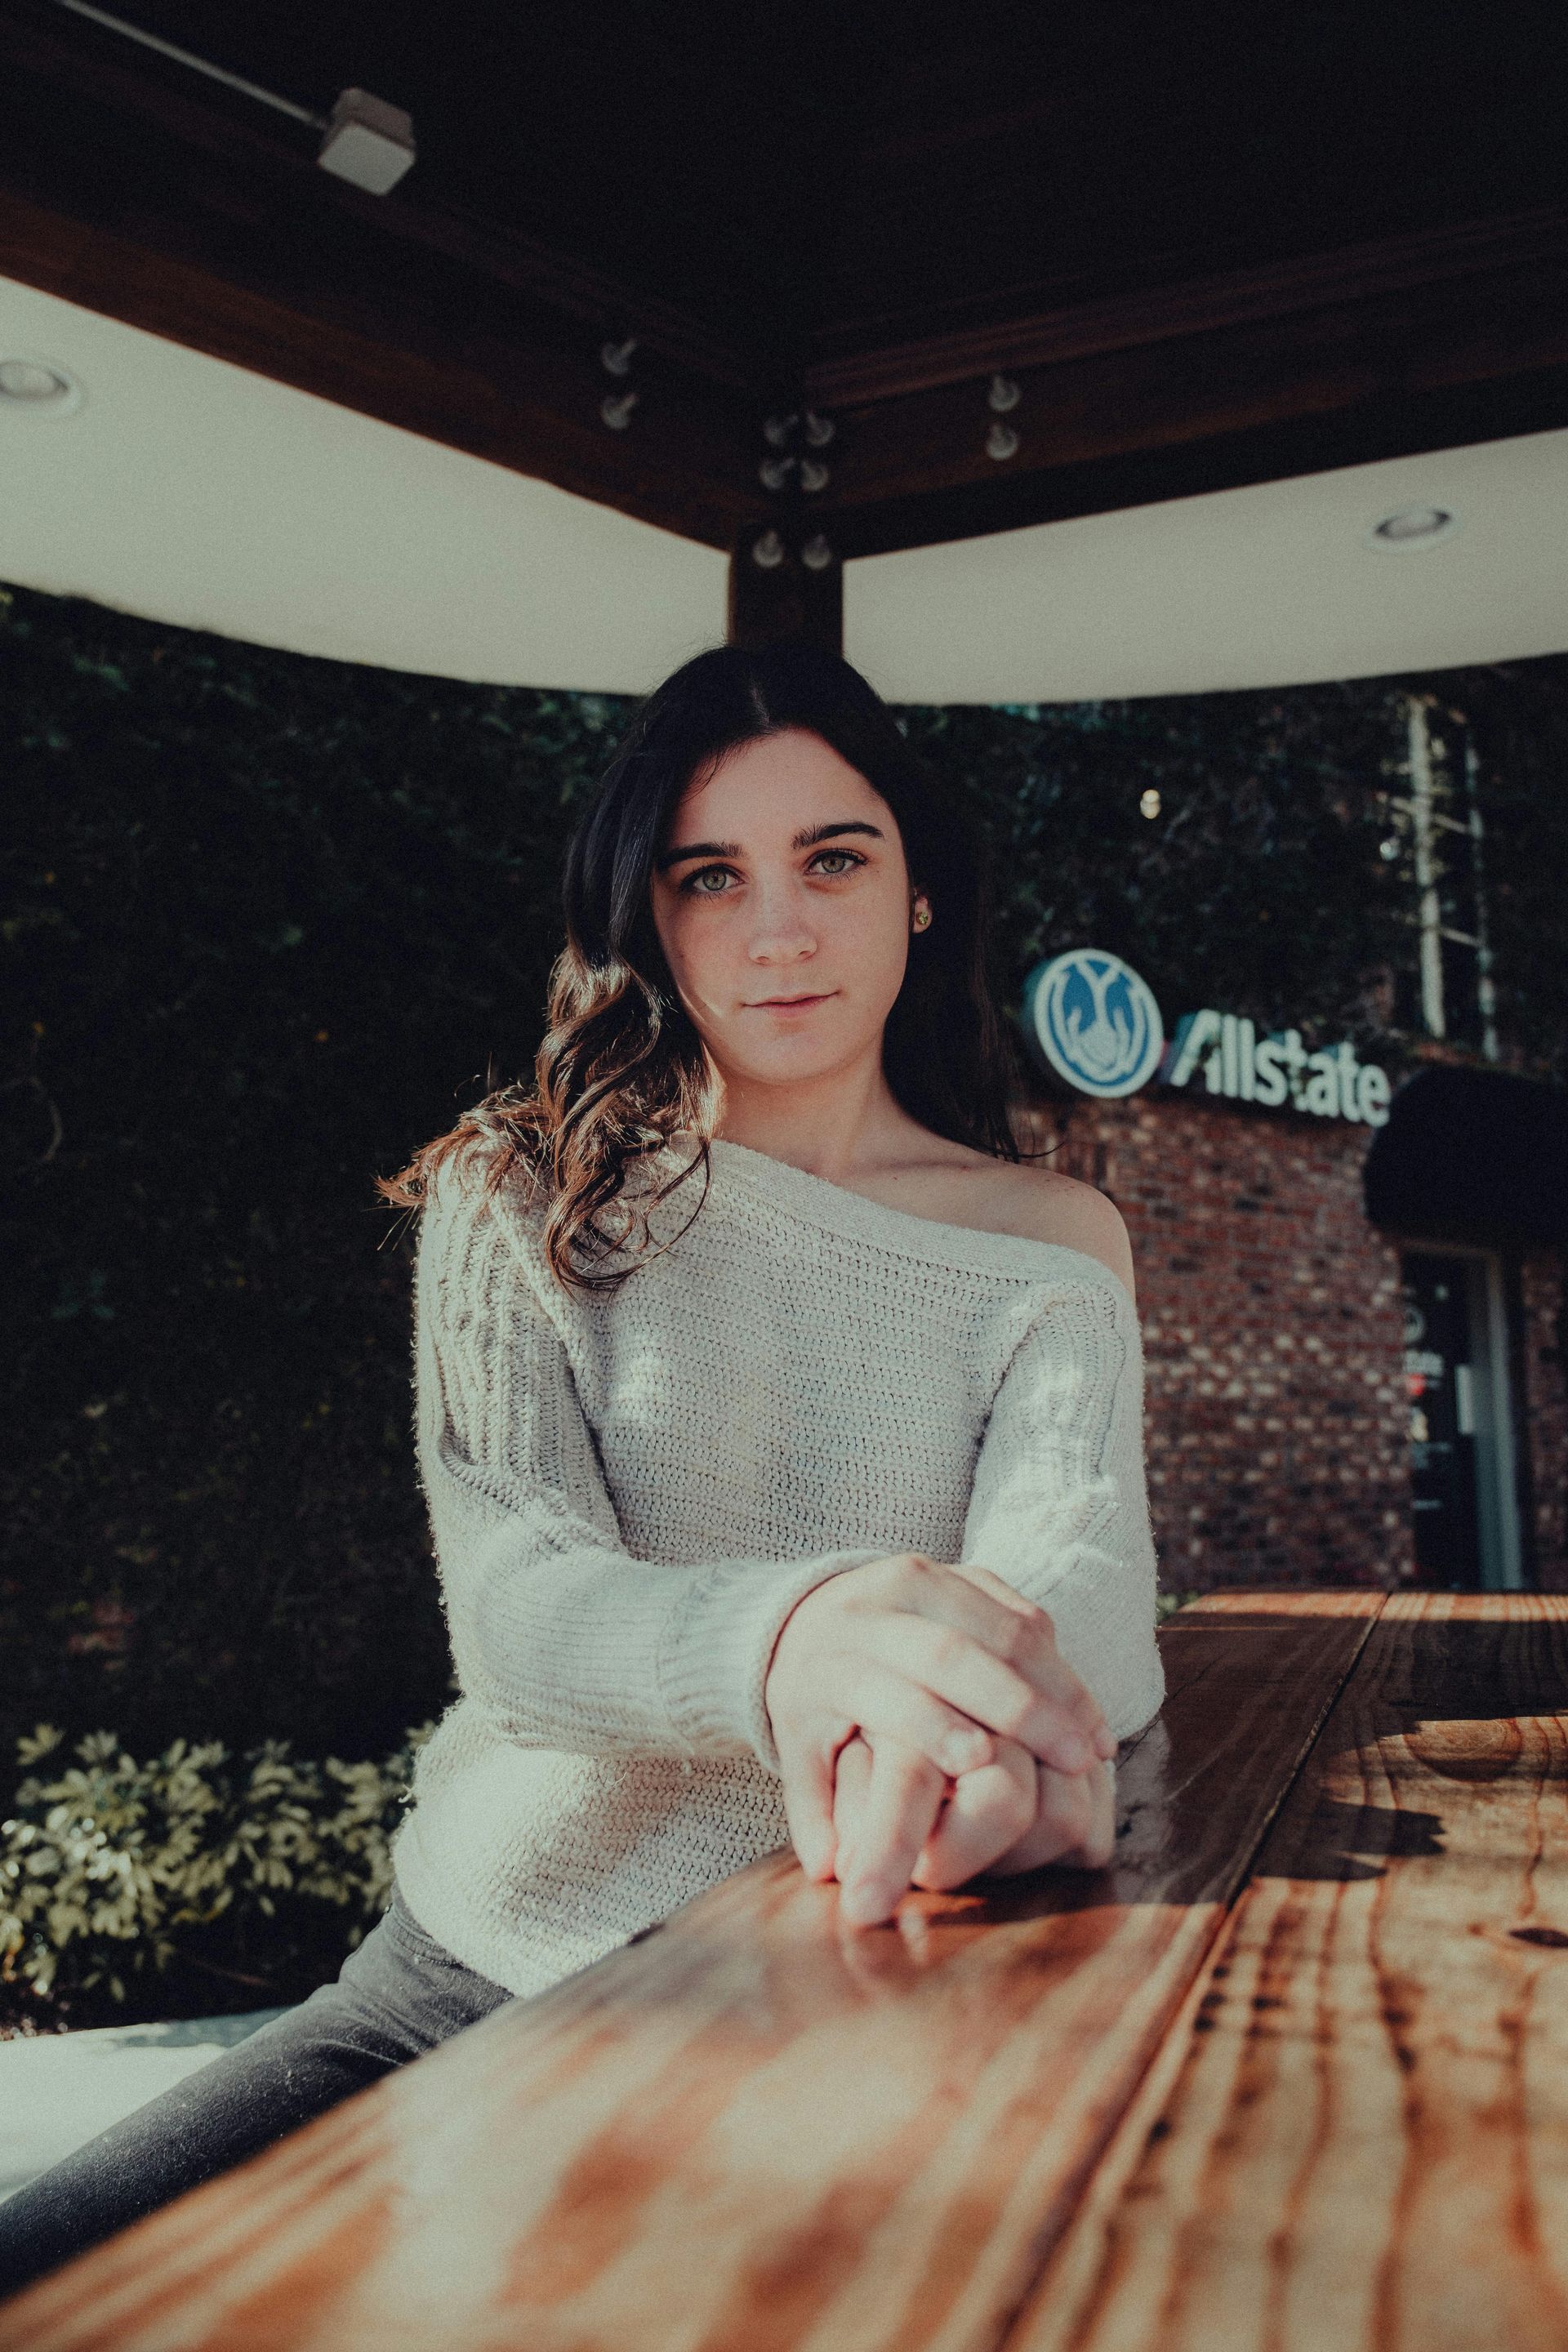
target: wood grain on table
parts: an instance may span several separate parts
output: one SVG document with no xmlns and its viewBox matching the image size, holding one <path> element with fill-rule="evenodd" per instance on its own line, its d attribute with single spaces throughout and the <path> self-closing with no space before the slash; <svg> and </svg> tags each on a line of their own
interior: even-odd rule
<svg viewBox="0 0 1568 2352">
<path fill-rule="evenodd" d="M 809 1886 L 789 1855 L 767 1857 L 683 1908 L 658 1930 L 538 1999 L 503 2010 L 258 2157 L 34 2286 L 0 2314 L 5 2352 L 991 2352 L 1073 2206 L 1222 1924 L 1226 1906 L 1373 1625 L 1381 1596 L 1345 1593 L 1222 1602 L 1186 1612 L 1162 1634 L 1171 1696 L 1121 1766 L 1119 1859 L 1104 1873 L 1050 1871 L 950 1895 L 911 1894 L 888 1927 L 854 1933 L 838 1925 L 837 1888 Z"/>
<path fill-rule="evenodd" d="M 1568 2346 L 1568 1597 L 1408 1594 L 1389 1601 L 1166 2047 L 1016 2326 L 1005 2352 L 1563 2352 Z"/>
</svg>

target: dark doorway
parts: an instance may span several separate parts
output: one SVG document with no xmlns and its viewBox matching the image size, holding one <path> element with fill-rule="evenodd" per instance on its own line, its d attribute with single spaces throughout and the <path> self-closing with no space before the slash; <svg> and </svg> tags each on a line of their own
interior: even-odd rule
<svg viewBox="0 0 1568 2352">
<path fill-rule="evenodd" d="M 1413 1511 L 1418 1582 L 1435 1589 L 1517 1589 L 1521 1581 L 1513 1480 L 1510 1420 L 1498 1269 L 1492 1258 L 1481 1252 L 1409 1250 L 1403 1256 Z"/>
</svg>

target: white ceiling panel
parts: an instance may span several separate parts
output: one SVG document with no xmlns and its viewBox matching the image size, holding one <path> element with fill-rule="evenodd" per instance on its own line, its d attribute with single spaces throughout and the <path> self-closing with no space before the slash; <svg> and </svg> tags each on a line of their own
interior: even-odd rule
<svg viewBox="0 0 1568 2352">
<path fill-rule="evenodd" d="M 51 361 L 79 381 L 83 395 L 73 414 L 0 398 L 0 580 L 93 601 L 162 621 L 310 655 L 473 680 L 641 694 L 689 656 L 724 638 L 728 561 L 722 554 L 585 499 L 8 280 L 0 279 L 0 358 Z"/>
<path fill-rule="evenodd" d="M 1447 667 L 1568 651 L 1568 431 L 1554 431 L 1312 475 L 858 561 L 846 567 L 846 652 L 889 699 L 921 703 L 1065 701 L 1268 687 Z M 1369 544 L 1368 532 L 1391 513 L 1425 507 L 1451 513 L 1456 525 L 1427 543 Z"/>
</svg>

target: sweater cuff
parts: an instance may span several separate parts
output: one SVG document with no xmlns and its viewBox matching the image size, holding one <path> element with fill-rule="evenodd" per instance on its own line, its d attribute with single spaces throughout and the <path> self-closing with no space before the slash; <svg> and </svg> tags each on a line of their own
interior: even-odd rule
<svg viewBox="0 0 1568 2352">
<path fill-rule="evenodd" d="M 1082 1573 L 1088 1563 L 1080 1563 L 1079 1575 L 1069 1570 L 1039 1594 L 1039 1604 L 1052 1615 L 1060 1655 L 1089 1689 L 1104 1712 L 1110 1728 L 1121 1741 L 1144 1727 L 1163 1704 L 1166 1694 L 1163 1664 L 1155 1636 L 1152 1578 L 1133 1597 L 1119 1588 L 1112 1576 Z"/>
<path fill-rule="evenodd" d="M 836 1575 L 885 1556 L 883 1549 L 863 1548 L 795 1562 L 732 1561 L 717 1564 L 709 1577 L 697 1584 L 668 1625 L 658 1670 L 660 1685 L 671 1720 L 695 1751 L 753 1755 L 775 1775 L 781 1768 L 763 1696 L 775 1644 L 792 1611 L 807 1594 Z"/>
</svg>

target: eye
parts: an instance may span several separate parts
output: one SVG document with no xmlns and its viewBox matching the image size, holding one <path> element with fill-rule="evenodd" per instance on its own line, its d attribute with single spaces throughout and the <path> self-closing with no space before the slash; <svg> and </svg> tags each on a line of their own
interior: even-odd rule
<svg viewBox="0 0 1568 2352">
<path fill-rule="evenodd" d="M 733 873 L 733 869 L 717 864 L 696 868 L 677 886 L 680 894 L 714 897 L 732 894 L 721 886 Z M 820 868 L 822 859 L 837 859 L 842 863 L 825 871 L 822 878 L 837 879 L 868 863 L 863 856 L 845 848 L 831 846 L 817 851 L 810 862 L 813 868 Z"/>
</svg>

